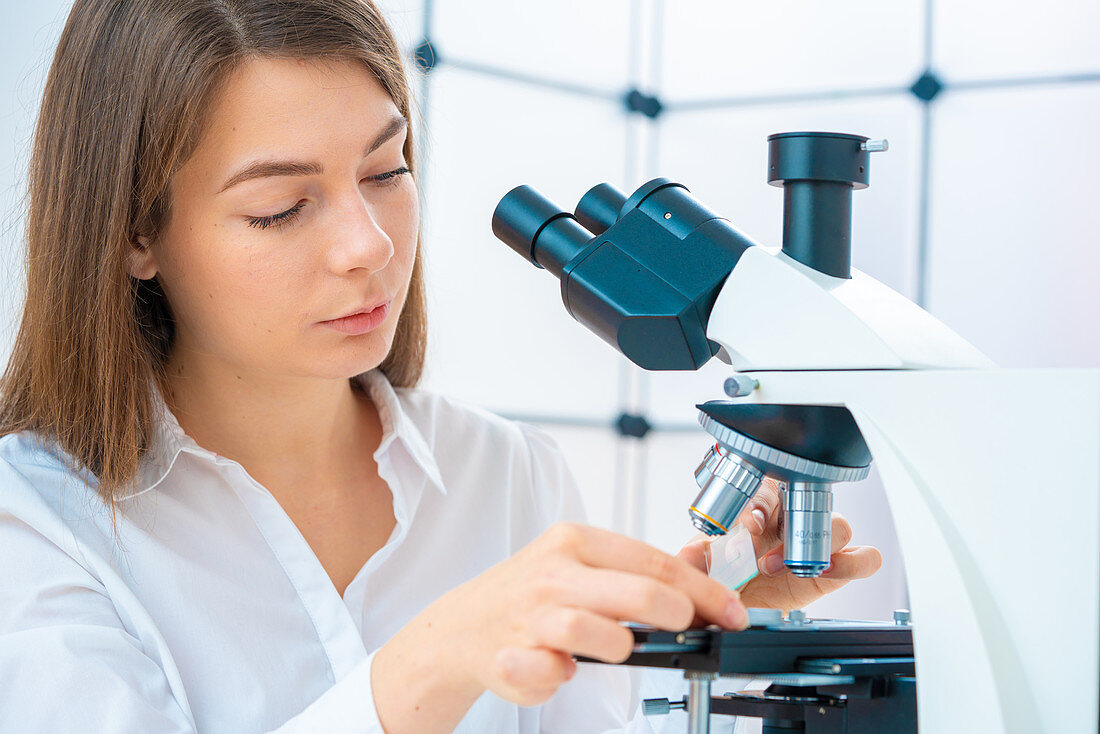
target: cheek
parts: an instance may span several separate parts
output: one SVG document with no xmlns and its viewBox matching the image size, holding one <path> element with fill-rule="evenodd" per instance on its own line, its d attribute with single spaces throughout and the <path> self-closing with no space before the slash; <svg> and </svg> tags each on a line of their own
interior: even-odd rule
<svg viewBox="0 0 1100 734">
<path fill-rule="evenodd" d="M 411 181 L 404 191 L 405 197 L 401 206 L 394 207 L 390 225 L 387 230 L 394 245 L 394 259 L 400 263 L 407 278 L 411 270 L 416 249 L 419 230 L 419 216 L 418 193 L 417 187 Z"/>
<path fill-rule="evenodd" d="M 165 269 L 166 289 L 178 321 L 202 340 L 239 338 L 242 332 L 272 334 L 277 330 L 277 324 L 287 324 L 287 312 L 294 312 L 301 299 L 303 265 L 293 260 L 293 248 L 288 252 L 259 246 L 228 234 L 223 227 L 210 227 L 204 237 L 190 237 L 177 248 L 178 252 Z"/>
</svg>

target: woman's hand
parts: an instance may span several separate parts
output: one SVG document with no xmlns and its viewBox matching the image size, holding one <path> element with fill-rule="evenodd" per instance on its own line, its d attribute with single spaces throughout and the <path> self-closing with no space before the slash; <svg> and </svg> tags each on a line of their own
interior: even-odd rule
<svg viewBox="0 0 1100 734">
<path fill-rule="evenodd" d="M 487 690 L 523 706 L 545 702 L 576 670 L 575 655 L 618 664 L 631 654 L 634 635 L 619 622 L 632 621 L 670 630 L 684 630 L 697 618 L 735 630 L 747 627 L 747 613 L 736 592 L 731 592 L 694 565 L 625 536 L 583 525 L 556 525 L 512 557 L 438 599 L 386 644 L 375 657 L 372 679 L 377 709 L 388 734 L 409 731 L 450 731 L 477 697 Z"/>
<path fill-rule="evenodd" d="M 766 479 L 738 519 L 751 535 L 760 573 L 741 589 L 741 597 L 746 606 L 776 608 L 786 611 L 803 607 L 827 594 L 837 590 L 852 580 L 867 577 L 875 573 L 881 565 L 881 555 L 876 548 L 869 546 L 848 546 L 852 536 L 851 526 L 842 515 L 833 512 L 831 562 L 825 573 L 816 578 L 799 578 L 790 573 L 783 564 L 784 548 L 782 543 L 784 514 L 781 509 L 778 484 L 774 480 Z M 677 556 L 704 571 L 709 568 L 710 537 L 701 536 L 688 543 Z"/>
</svg>

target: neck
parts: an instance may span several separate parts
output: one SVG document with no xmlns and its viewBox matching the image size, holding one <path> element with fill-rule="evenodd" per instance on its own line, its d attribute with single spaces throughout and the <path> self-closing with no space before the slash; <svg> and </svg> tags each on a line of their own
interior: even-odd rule
<svg viewBox="0 0 1100 734">
<path fill-rule="evenodd" d="M 316 379 L 267 374 L 241 375 L 229 365 L 220 365 L 209 361 L 183 362 L 170 360 L 167 382 L 169 393 L 165 398 L 184 431 L 202 447 L 240 463 L 264 486 L 317 486 L 317 479 L 351 477 L 364 457 L 371 457 L 381 438 L 382 429 L 372 400 L 347 379 Z"/>
</svg>

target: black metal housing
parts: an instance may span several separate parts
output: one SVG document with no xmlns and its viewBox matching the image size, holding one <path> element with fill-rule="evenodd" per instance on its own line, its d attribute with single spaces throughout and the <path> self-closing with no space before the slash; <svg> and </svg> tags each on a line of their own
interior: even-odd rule
<svg viewBox="0 0 1100 734">
<path fill-rule="evenodd" d="M 633 654 L 624 664 L 712 672 L 724 676 L 766 677 L 770 675 L 803 674 L 841 676 L 835 682 L 806 684 L 774 683 L 763 692 L 729 692 L 711 697 L 710 713 L 762 718 L 763 732 L 776 734 L 917 734 L 916 680 L 911 626 L 876 623 L 809 622 L 803 625 L 756 626 L 737 632 L 714 628 L 692 629 L 681 633 L 634 627 L 635 650 L 652 650 Z"/>
</svg>

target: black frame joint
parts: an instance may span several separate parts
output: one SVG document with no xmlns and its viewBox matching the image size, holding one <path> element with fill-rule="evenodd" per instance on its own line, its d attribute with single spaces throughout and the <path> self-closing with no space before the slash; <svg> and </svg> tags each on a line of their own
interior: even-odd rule
<svg viewBox="0 0 1100 734">
<path fill-rule="evenodd" d="M 615 426 L 620 436 L 641 439 L 645 437 L 653 428 L 652 424 L 647 420 L 645 416 L 625 413 L 621 413 L 615 422 Z"/>
<path fill-rule="evenodd" d="M 414 62 L 421 71 L 426 74 L 430 73 L 440 62 L 440 58 L 429 38 L 424 38 L 415 48 L 412 53 L 412 58 Z"/>
<path fill-rule="evenodd" d="M 624 96 L 623 101 L 627 111 L 641 114 L 654 120 L 662 114 L 664 107 L 660 100 L 655 95 L 648 95 L 635 88 L 631 88 Z"/>
<path fill-rule="evenodd" d="M 944 84 L 932 70 L 927 70 L 910 86 L 909 91 L 919 99 L 927 103 L 932 101 L 944 90 Z"/>
</svg>

